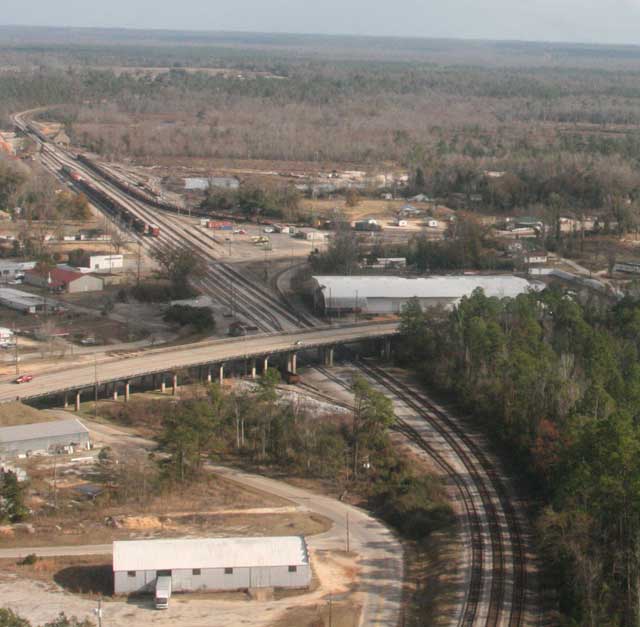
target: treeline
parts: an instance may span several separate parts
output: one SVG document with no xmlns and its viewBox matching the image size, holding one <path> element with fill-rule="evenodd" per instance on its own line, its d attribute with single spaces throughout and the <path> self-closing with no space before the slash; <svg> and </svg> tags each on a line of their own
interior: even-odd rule
<svg viewBox="0 0 640 627">
<path fill-rule="evenodd" d="M 308 258 L 313 272 L 318 273 L 351 275 L 358 272 L 364 262 L 375 262 L 378 258 L 391 257 L 405 257 L 410 270 L 423 273 L 446 272 L 464 270 L 514 270 L 514 260 L 506 257 L 491 234 L 491 228 L 482 225 L 474 219 L 461 217 L 450 224 L 446 239 L 435 241 L 423 234 L 414 235 L 407 243 L 377 243 L 372 246 L 366 241 L 362 242 L 348 224 L 339 225 L 326 250 L 312 252 Z"/>
<path fill-rule="evenodd" d="M 67 617 L 65 613 L 61 612 L 56 619 L 45 623 L 40 627 L 95 627 L 95 623 L 88 619 L 81 620 L 74 616 Z M 33 627 L 31 622 L 17 614 L 13 610 L 6 608 L 0 608 L 0 627 Z"/>
<path fill-rule="evenodd" d="M 157 402 L 148 408 L 122 408 L 114 418 L 128 425 L 141 426 L 157 433 L 161 449 L 167 456 L 158 457 L 156 478 L 147 476 L 146 485 L 156 484 L 159 489 L 188 489 L 182 486 L 201 479 L 207 460 L 242 461 L 247 464 L 271 468 L 279 473 L 329 482 L 338 494 L 349 492 L 358 495 L 408 537 L 419 540 L 427 537 L 432 531 L 453 526 L 453 517 L 440 482 L 431 476 L 413 470 L 409 462 L 396 452 L 391 442 L 389 430 L 395 418 L 391 402 L 362 379 L 354 380 L 355 405 L 353 412 L 318 417 L 317 413 L 281 399 L 277 392 L 279 372 L 271 368 L 258 382 L 255 390 L 224 391 L 216 384 L 200 393 L 176 402 Z M 115 468 L 105 455 L 105 468 Z"/>
<path fill-rule="evenodd" d="M 268 217 L 290 219 L 299 219 L 300 205 L 300 193 L 292 186 L 285 185 L 268 187 L 243 186 L 237 190 L 222 190 L 209 188 L 201 204 L 201 208 L 215 212 L 227 212 L 238 211 L 247 218 L 258 217 Z"/>
<path fill-rule="evenodd" d="M 640 302 L 627 299 L 608 309 L 580 304 L 557 288 L 550 288 L 540 293 L 522 295 L 514 299 L 488 298 L 479 290 L 450 312 L 433 310 L 423 313 L 415 301 L 406 306 L 402 321 L 402 361 L 417 369 L 428 384 L 452 395 L 509 450 L 513 459 L 538 487 L 540 499 L 546 503 L 537 520 L 547 590 L 552 596 L 560 624 L 599 627 L 633 627 L 640 621 L 640 354 Z"/>
<path fill-rule="evenodd" d="M 553 151 L 529 156 L 516 154 L 504 159 L 494 160 L 451 154 L 445 151 L 438 155 L 429 157 L 417 171 L 412 191 L 425 192 L 446 199 L 455 204 L 455 195 L 461 195 L 465 206 L 480 206 L 508 213 L 518 209 L 531 209 L 541 212 L 556 210 L 586 212 L 604 209 L 617 218 L 630 210 L 637 214 L 640 197 L 640 173 L 636 156 L 626 159 L 619 154 L 588 154 Z"/>
<path fill-rule="evenodd" d="M 66 191 L 59 191 L 59 186 L 53 178 L 39 166 L 29 166 L 24 163 L 11 160 L 0 155 L 0 210 L 4 211 L 13 216 L 28 220 L 53 222 L 66 219 L 73 220 L 86 220 L 91 216 L 87 198 L 83 195 L 73 194 Z"/>
</svg>

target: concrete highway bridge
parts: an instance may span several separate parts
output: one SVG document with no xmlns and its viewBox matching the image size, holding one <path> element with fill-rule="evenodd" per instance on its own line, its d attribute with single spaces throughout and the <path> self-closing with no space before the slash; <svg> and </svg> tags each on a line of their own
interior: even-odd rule
<svg viewBox="0 0 640 627">
<path fill-rule="evenodd" d="M 177 347 L 152 349 L 130 355 L 121 355 L 105 361 L 66 368 L 63 362 L 54 369 L 39 374 L 27 383 L 18 384 L 11 382 L 0 383 L 0 402 L 19 400 L 25 401 L 63 395 L 65 406 L 72 401 L 79 410 L 82 393 L 92 392 L 91 398 L 110 396 L 117 400 L 120 393 L 128 401 L 131 382 L 146 383 L 153 389 L 165 390 L 169 384 L 174 394 L 179 384 L 179 374 L 194 370 L 203 381 L 223 380 L 227 364 L 244 362 L 247 373 L 253 377 L 267 369 L 270 357 L 283 355 L 287 358 L 287 371 L 296 373 L 297 353 L 303 350 L 318 350 L 324 365 L 332 365 L 334 347 L 369 340 L 380 340 L 383 353 L 389 353 L 391 337 L 398 334 L 398 322 L 385 323 L 369 323 L 315 328 L 288 332 L 200 342 Z"/>
</svg>

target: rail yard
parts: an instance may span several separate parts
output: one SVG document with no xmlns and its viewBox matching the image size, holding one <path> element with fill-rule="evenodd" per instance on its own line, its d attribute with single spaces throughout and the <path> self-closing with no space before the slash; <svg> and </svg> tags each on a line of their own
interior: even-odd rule
<svg viewBox="0 0 640 627">
<path fill-rule="evenodd" d="M 136 186 L 113 169 L 84 154 L 77 155 L 50 142 L 29 119 L 30 112 L 14 115 L 15 126 L 38 142 L 41 162 L 56 176 L 81 192 L 119 228 L 127 231 L 137 245 L 149 254 L 158 249 L 191 248 L 206 266 L 206 275 L 194 283 L 199 291 L 223 302 L 265 335 L 230 341 L 205 342 L 181 349 L 156 349 L 137 356 L 100 362 L 100 383 L 89 366 L 64 374 L 46 372 L 21 386 L 20 397 L 25 399 L 75 393 L 78 408 L 82 388 L 95 389 L 95 395 L 117 393 L 119 385 L 126 385 L 125 398 L 129 396 L 129 380 L 151 376 L 153 384 L 166 375 L 186 367 L 210 374 L 212 366 L 218 368 L 221 383 L 225 364 L 249 360 L 256 373 L 256 359 L 265 359 L 284 352 L 295 372 L 295 354 L 319 349 L 325 364 L 333 362 L 322 353 L 340 344 L 393 336 L 397 331 L 396 324 L 367 324 L 326 328 L 321 321 L 291 305 L 281 294 L 272 294 L 267 287 L 258 285 L 224 260 L 226 241 L 196 227 L 198 213 L 161 200 Z M 357 361 L 353 367 L 393 400 L 396 411 L 395 429 L 433 462 L 451 484 L 452 498 L 460 503 L 460 512 L 467 548 L 464 599 L 450 622 L 461 627 L 511 627 L 539 625 L 534 569 L 529 560 L 531 550 L 527 523 L 510 484 L 497 469 L 499 464 L 486 450 L 486 441 L 465 432 L 465 424 L 428 398 L 424 392 L 374 363 Z M 335 384 L 350 389 L 350 385 L 325 366 L 317 366 L 320 373 Z M 11 382 L 0 385 L 0 401 L 16 398 Z M 177 381 L 173 374 L 174 394 Z"/>
</svg>

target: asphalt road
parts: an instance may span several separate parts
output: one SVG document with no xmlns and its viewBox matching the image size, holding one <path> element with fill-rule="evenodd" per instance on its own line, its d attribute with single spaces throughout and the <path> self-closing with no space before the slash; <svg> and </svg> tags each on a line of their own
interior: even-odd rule
<svg viewBox="0 0 640 627">
<path fill-rule="evenodd" d="M 209 464 L 208 468 L 229 480 L 291 501 L 309 511 L 330 519 L 333 523 L 332 529 L 324 533 L 306 538 L 310 548 L 318 550 L 346 550 L 348 545 L 349 550 L 359 555 L 360 577 L 359 589 L 362 597 L 361 627 L 380 626 L 397 627 L 401 610 L 404 570 L 402 545 L 395 536 L 386 526 L 363 510 L 349 505 L 332 498 L 316 494 L 283 482 L 227 467 Z M 0 558 L 22 558 L 31 553 L 44 557 L 67 555 L 99 555 L 112 554 L 112 545 L 55 546 L 0 549 Z M 94 440 L 110 444 L 118 443 L 147 449 L 156 447 L 154 442 L 111 426 L 85 420 Z M 64 414 L 59 410 L 53 410 L 58 414 Z"/>
<path fill-rule="evenodd" d="M 394 323 L 374 323 L 343 327 L 332 327 L 283 333 L 200 342 L 186 346 L 152 349 L 130 355 L 123 355 L 93 364 L 67 368 L 62 363 L 56 369 L 39 374 L 29 383 L 15 384 L 10 379 L 0 383 L 0 402 L 21 399 L 26 399 L 64 391 L 93 387 L 97 379 L 101 383 L 119 381 L 147 374 L 169 372 L 183 368 L 261 356 L 274 353 L 291 351 L 371 338 L 388 336 L 396 332 L 398 325 Z"/>
</svg>

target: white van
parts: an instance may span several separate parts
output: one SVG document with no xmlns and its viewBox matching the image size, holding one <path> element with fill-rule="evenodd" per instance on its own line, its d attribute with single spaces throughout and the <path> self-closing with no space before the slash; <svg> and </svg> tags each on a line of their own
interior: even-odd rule
<svg viewBox="0 0 640 627">
<path fill-rule="evenodd" d="M 168 609 L 172 590 L 172 580 L 171 576 L 162 575 L 157 577 L 155 589 L 155 605 L 156 609 Z"/>
</svg>

